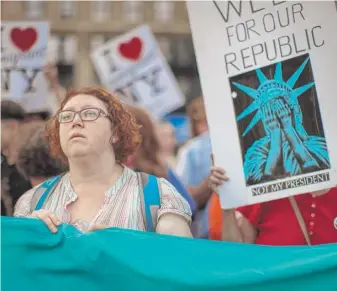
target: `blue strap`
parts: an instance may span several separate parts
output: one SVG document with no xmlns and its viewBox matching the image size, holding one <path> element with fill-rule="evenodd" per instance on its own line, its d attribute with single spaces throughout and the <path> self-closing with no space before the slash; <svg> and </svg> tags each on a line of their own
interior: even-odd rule
<svg viewBox="0 0 337 291">
<path fill-rule="evenodd" d="M 160 192 L 156 176 L 148 175 L 148 181 L 146 185 L 143 185 L 144 204 L 146 217 L 146 222 L 147 230 L 151 232 L 155 231 L 152 218 L 151 210 L 151 206 L 156 206 L 160 207 Z M 35 211 L 40 210 L 48 196 L 53 189 L 60 180 L 61 176 L 56 176 L 44 182 L 38 189 L 45 189 L 35 208 Z"/>
<path fill-rule="evenodd" d="M 37 204 L 35 208 L 35 211 L 40 210 L 51 191 L 54 187 L 59 181 L 61 177 L 61 175 L 59 175 L 45 181 L 39 188 L 39 189 L 43 188 L 41 189 L 45 188 L 45 189 Z"/>
<path fill-rule="evenodd" d="M 160 193 L 158 184 L 157 179 L 157 177 L 152 175 L 148 175 L 148 183 L 145 185 L 143 185 L 144 205 L 145 209 L 146 219 L 147 231 L 151 232 L 155 232 L 155 231 L 152 218 L 151 210 L 151 206 L 156 206 L 160 207 Z"/>
</svg>

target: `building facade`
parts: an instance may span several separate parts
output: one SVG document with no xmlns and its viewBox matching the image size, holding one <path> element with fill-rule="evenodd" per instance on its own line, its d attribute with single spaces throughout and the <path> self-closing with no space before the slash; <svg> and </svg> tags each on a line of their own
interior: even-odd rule
<svg viewBox="0 0 337 291">
<path fill-rule="evenodd" d="M 90 58 L 90 54 L 93 48 L 105 42 L 111 38 L 144 23 L 150 25 L 163 52 L 187 98 L 191 99 L 200 95 L 200 88 L 198 76 L 186 7 L 184 1 L 1 1 L 1 19 L 16 21 L 49 21 L 51 30 L 49 42 L 49 59 L 57 63 L 61 82 L 64 87 L 93 85 L 99 83 Z"/>
</svg>

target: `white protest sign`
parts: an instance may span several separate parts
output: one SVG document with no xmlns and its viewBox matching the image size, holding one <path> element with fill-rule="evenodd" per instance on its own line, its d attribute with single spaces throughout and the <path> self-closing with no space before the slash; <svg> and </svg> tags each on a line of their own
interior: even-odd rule
<svg viewBox="0 0 337 291">
<path fill-rule="evenodd" d="M 31 112 L 48 109 L 48 101 L 47 99 L 48 85 L 43 75 L 42 68 L 46 63 L 48 39 L 49 35 L 49 24 L 46 22 L 21 22 L 3 21 L 1 24 L 1 84 L 2 99 L 11 99 L 19 103 L 24 107 L 26 111 Z"/>
<path fill-rule="evenodd" d="M 337 184 L 336 168 L 337 164 L 336 108 L 337 104 L 336 94 L 337 90 L 336 74 L 337 62 L 337 10 L 334 2 L 328 1 L 305 2 L 275 1 L 188 1 L 187 5 L 206 108 L 214 154 L 217 165 L 225 168 L 230 179 L 220 190 L 222 208 L 231 208 L 329 188 Z"/>
<path fill-rule="evenodd" d="M 127 103 L 137 103 L 143 106 L 150 112 L 156 116 L 161 117 L 184 105 L 185 99 L 173 74 L 162 54 L 156 41 L 150 29 L 147 25 L 143 25 L 135 29 L 113 39 L 93 51 L 92 56 L 93 63 L 100 79 L 103 85 L 120 96 L 121 100 Z"/>
</svg>

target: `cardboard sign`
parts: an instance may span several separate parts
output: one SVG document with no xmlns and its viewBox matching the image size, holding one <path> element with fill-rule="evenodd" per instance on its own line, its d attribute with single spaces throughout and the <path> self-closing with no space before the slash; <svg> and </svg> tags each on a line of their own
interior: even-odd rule
<svg viewBox="0 0 337 291">
<path fill-rule="evenodd" d="M 19 103 L 29 112 L 47 109 L 48 105 L 47 95 L 48 89 L 48 85 L 43 75 L 42 68 L 46 63 L 48 39 L 49 35 L 49 24 L 46 22 L 13 22 L 5 21 L 1 23 L 1 90 L 3 99 L 11 99 Z"/>
<path fill-rule="evenodd" d="M 336 126 L 337 122 L 336 105 L 337 84 L 336 80 L 337 54 L 337 40 L 336 36 L 337 18 L 337 9 L 334 2 L 242 1 L 211 1 L 197 2 L 192 1 L 187 3 L 203 92 L 216 164 L 226 169 L 231 180 L 220 189 L 222 208 L 231 208 L 329 188 L 336 185 L 337 149 Z"/>
<path fill-rule="evenodd" d="M 163 56 L 159 48 L 149 27 L 144 25 L 135 29 L 113 39 L 93 51 L 92 56 L 93 63 L 100 79 L 103 85 L 120 96 L 121 100 L 127 103 L 137 103 L 143 106 L 149 111 L 157 117 L 161 117 L 179 108 L 184 105 L 185 99 L 173 74 Z"/>
</svg>

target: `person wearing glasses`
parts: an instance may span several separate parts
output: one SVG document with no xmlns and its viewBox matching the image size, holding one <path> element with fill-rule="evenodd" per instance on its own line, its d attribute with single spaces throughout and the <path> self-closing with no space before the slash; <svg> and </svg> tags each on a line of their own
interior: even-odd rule
<svg viewBox="0 0 337 291">
<path fill-rule="evenodd" d="M 40 218 L 54 234 L 58 231 L 58 227 L 61 223 L 70 224 L 83 232 L 114 227 L 145 231 L 146 227 L 145 218 L 143 213 L 139 185 L 136 172 L 122 165 L 130 155 L 135 152 L 141 141 L 139 130 L 140 126 L 136 123 L 134 118 L 118 100 L 108 92 L 100 88 L 84 88 L 68 90 L 61 104 L 60 108 L 47 126 L 47 134 L 51 155 L 55 158 L 65 161 L 69 166 L 69 171 L 62 176 L 54 189 L 44 202 L 40 210 L 34 210 L 34 195 L 38 186 L 27 192 L 21 197 L 16 205 L 14 215 L 18 217 Z M 158 182 L 160 189 L 160 206 L 156 213 L 155 232 L 163 234 L 191 237 L 190 227 L 191 211 L 187 202 L 166 179 L 158 178 Z"/>
</svg>

